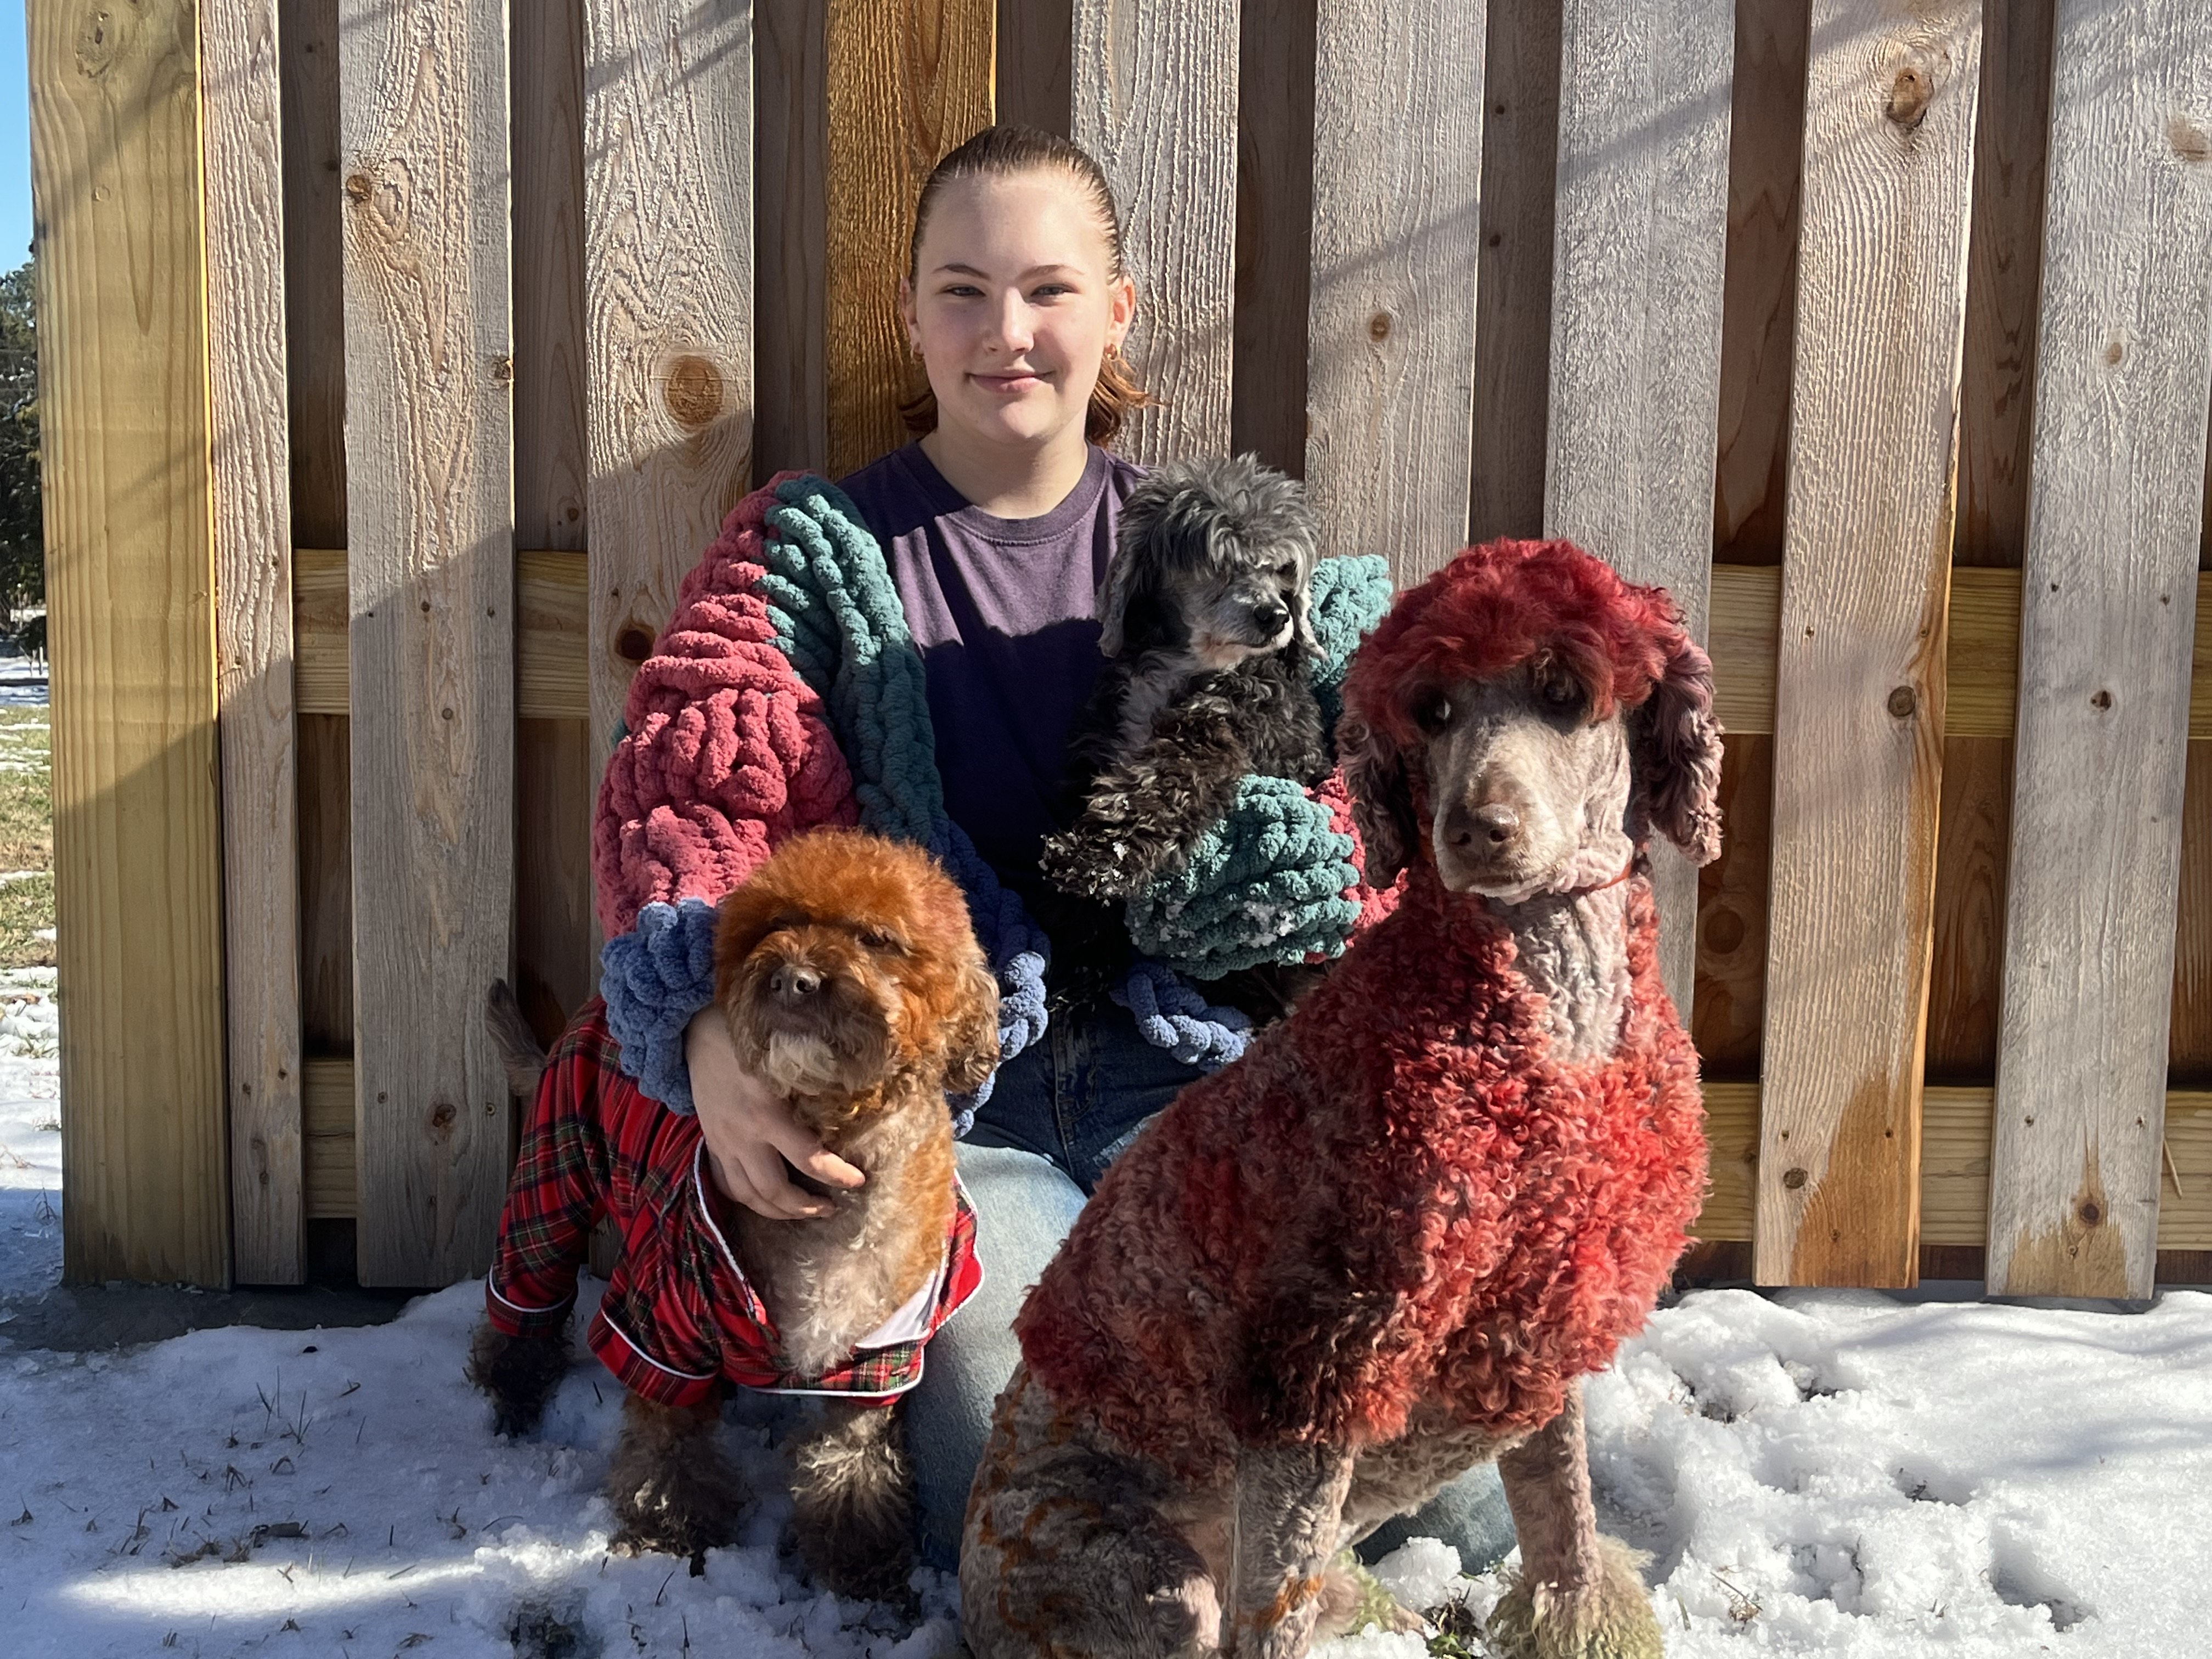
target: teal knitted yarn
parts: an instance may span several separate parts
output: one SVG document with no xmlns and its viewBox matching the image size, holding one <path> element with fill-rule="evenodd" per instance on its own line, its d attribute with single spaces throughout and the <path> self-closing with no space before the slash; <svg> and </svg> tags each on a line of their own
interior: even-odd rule
<svg viewBox="0 0 2212 1659">
<path fill-rule="evenodd" d="M 1341 687 L 1352 653 L 1386 614 L 1394 592 L 1388 561 L 1377 555 L 1331 556 L 1317 562 L 1310 586 L 1310 623 L 1318 647 L 1310 678 L 1322 712 L 1325 732 L 1332 733 L 1341 711 Z"/>
<path fill-rule="evenodd" d="M 1352 840 L 1332 828 L 1329 813 L 1291 780 L 1254 775 L 1243 780 L 1231 814 L 1201 839 L 1183 871 L 1156 883 L 1126 908 L 1125 919 L 1136 949 L 1201 981 L 1268 963 L 1291 963 L 1340 955 L 1360 911 L 1357 901 L 1346 895 L 1358 882 Z"/>
</svg>

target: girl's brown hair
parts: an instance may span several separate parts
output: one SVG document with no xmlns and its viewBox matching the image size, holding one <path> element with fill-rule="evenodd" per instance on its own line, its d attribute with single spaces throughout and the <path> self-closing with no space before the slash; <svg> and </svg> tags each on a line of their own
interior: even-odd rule
<svg viewBox="0 0 2212 1659">
<path fill-rule="evenodd" d="M 915 212 L 908 271 L 908 283 L 918 286 L 918 249 L 936 200 L 948 182 L 967 177 L 1012 177 L 1042 169 L 1058 170 L 1073 179 L 1086 196 L 1107 235 L 1109 281 L 1120 282 L 1125 275 L 1122 234 L 1111 188 L 1101 167 L 1085 150 L 1064 137 L 1035 128 L 1013 124 L 987 127 L 946 155 L 933 169 L 920 194 Z M 1107 349 L 1086 410 L 1085 436 L 1092 443 L 1109 447 L 1133 411 L 1154 402 L 1137 384 L 1116 348 Z M 918 390 L 901 404 L 900 412 L 908 429 L 918 436 L 932 431 L 939 422 L 936 399 L 925 375 Z"/>
</svg>

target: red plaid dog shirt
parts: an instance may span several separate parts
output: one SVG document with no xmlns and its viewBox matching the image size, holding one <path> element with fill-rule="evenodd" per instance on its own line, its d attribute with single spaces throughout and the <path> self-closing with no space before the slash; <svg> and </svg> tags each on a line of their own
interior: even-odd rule
<svg viewBox="0 0 2212 1659">
<path fill-rule="evenodd" d="M 590 1347 L 626 1389 L 665 1406 L 692 1406 L 711 1399 L 720 1380 L 767 1392 L 855 1396 L 854 1403 L 887 1404 L 921 1380 L 925 1343 L 981 1283 L 974 1212 L 962 1189 L 938 1273 L 839 1365 L 820 1378 L 798 1378 L 778 1365 L 779 1340 L 767 1309 L 738 1267 L 715 1218 L 697 1122 L 645 1096 L 618 1067 L 618 1050 L 596 997 L 582 1011 L 551 1054 L 526 1126 L 502 1216 L 498 1256 L 485 1288 L 489 1322 L 511 1336 L 540 1335 L 561 1329 L 574 1300 L 577 1269 L 587 1255 L 590 1231 L 603 1214 L 611 1214 L 623 1241 L 621 1257 L 586 1334 Z"/>
</svg>

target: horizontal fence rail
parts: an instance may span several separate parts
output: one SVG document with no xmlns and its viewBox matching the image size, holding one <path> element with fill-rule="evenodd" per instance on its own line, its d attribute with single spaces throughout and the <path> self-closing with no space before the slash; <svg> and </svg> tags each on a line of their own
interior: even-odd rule
<svg viewBox="0 0 2212 1659">
<path fill-rule="evenodd" d="M 2212 584 L 2203 583 L 2212 371 L 2212 24 L 2191 0 L 1982 7 L 1968 0 L 1694 0 L 1624 14 L 1590 0 L 1301 0 L 1237 9 L 1215 0 L 210 0 L 195 41 L 185 5 L 151 3 L 97 99 L 40 7 L 32 37 L 55 629 L 57 861 L 67 1033 L 69 1274 L 297 1282 L 316 1243 L 350 1248 L 364 1282 L 436 1285 L 484 1268 L 517 1121 L 477 1016 L 484 984 L 505 975 L 548 1041 L 595 988 L 588 834 L 598 770 L 681 576 L 741 493 L 786 466 L 844 472 L 904 440 L 896 405 L 919 383 L 895 305 L 915 192 L 934 161 L 1000 112 L 1047 125 L 1088 145 L 1115 188 L 1140 299 L 1129 365 L 1158 397 L 1125 441 L 1137 459 L 1249 447 L 1308 480 L 1333 553 L 1383 552 L 1410 582 L 1474 536 L 1564 534 L 1676 595 L 1714 658 L 1727 845 L 1705 871 L 1659 860 L 1666 975 L 1704 1054 L 1714 1180 L 1696 1262 L 1777 1283 L 1908 1284 L 1932 1249 L 2003 1290 L 2140 1296 L 2160 1273 L 2212 1281 Z M 127 910 L 172 987 L 150 1024 L 115 920 Z M 144 600 L 161 654 L 125 663 L 109 615 Z M 129 849 L 145 804 L 173 827 L 154 865 Z M 131 145 L 100 125 L 122 87 L 148 139 Z M 113 216 L 138 200 L 165 204 L 143 242 Z"/>
</svg>

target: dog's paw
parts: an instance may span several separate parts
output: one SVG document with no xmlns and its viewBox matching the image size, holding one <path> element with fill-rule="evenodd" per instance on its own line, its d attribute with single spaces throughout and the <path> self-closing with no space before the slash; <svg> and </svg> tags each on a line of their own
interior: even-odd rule
<svg viewBox="0 0 2212 1659">
<path fill-rule="evenodd" d="M 1492 1650 L 1503 1659 L 1663 1659 L 1663 1637 L 1637 1566 L 1641 1558 L 1614 1540 L 1600 1538 L 1601 1570 L 1593 1582 L 1570 1589 L 1521 1578 L 1512 1585 L 1490 1617 L 1483 1633 Z"/>
<path fill-rule="evenodd" d="M 1421 1632 L 1425 1628 L 1422 1618 L 1403 1607 L 1350 1550 L 1344 1550 L 1324 1569 L 1321 1592 L 1322 1612 L 1314 1633 L 1316 1641 L 1350 1635 L 1371 1628 L 1385 1632 Z"/>
<path fill-rule="evenodd" d="M 472 1340 L 465 1375 L 493 1401 L 495 1433 L 512 1438 L 533 1432 L 542 1419 L 544 1409 L 567 1370 L 571 1350 L 566 1327 L 556 1334 L 534 1337 L 512 1337 L 487 1323 L 478 1327 Z"/>
<path fill-rule="evenodd" d="M 1080 897 L 1101 901 L 1125 900 L 1134 896 L 1146 884 L 1146 873 L 1136 866 L 1129 843 L 1115 830 L 1079 828 L 1047 837 L 1041 853 L 1040 865 L 1046 879 L 1062 891 Z"/>
</svg>

